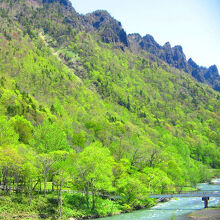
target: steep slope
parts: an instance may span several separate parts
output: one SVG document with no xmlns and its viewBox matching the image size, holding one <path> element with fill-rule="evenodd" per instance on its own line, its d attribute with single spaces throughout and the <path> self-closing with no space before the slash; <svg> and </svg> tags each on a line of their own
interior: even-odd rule
<svg viewBox="0 0 220 220">
<path fill-rule="evenodd" d="M 127 35 L 123 28 L 122 29 L 121 23 L 111 17 L 111 16 L 107 11 L 103 11 L 99 10 L 92 13 L 86 15 L 86 16 L 88 19 L 88 20 L 97 31 L 98 29 L 98 32 L 101 36 L 102 37 L 102 41 L 106 43 L 116 43 L 114 44 L 120 43 L 120 45 L 123 49 L 124 45 L 126 47 L 128 47 L 128 42 Z"/>
<path fill-rule="evenodd" d="M 200 82 L 202 82 L 208 84 L 215 89 L 215 90 L 220 91 L 220 76 L 217 68 L 216 65 L 211 66 L 208 68 L 202 67 L 197 65 L 191 58 L 187 61 L 185 55 L 181 46 L 177 46 L 171 47 L 170 43 L 168 42 L 164 44 L 164 46 L 159 45 L 154 39 L 151 35 L 147 35 L 143 37 L 142 37 L 138 34 L 129 34 L 128 37 L 132 50 L 135 51 L 145 50 L 149 52 L 169 64 L 176 68 L 184 71 L 190 74 L 196 79 Z"/>
<path fill-rule="evenodd" d="M 52 52 L 60 58 L 66 64 L 75 71 L 75 74 L 83 78 L 86 85 L 94 92 L 98 92 L 102 99 L 123 107 L 130 114 L 134 114 L 134 117 L 141 123 L 147 123 L 150 127 L 159 125 L 166 129 L 171 126 L 175 130 L 184 129 L 184 125 L 178 125 L 184 121 L 188 121 L 187 117 L 193 112 L 199 112 L 201 108 L 202 110 L 219 112 L 218 101 L 219 96 L 209 89 L 195 82 L 185 75 L 181 73 L 177 74 L 170 73 L 165 71 L 155 63 L 142 58 L 138 57 L 127 50 L 124 52 L 114 48 L 114 44 L 97 43 L 96 40 L 101 38 L 99 35 L 94 35 L 92 30 L 91 33 L 79 32 L 82 24 L 78 14 L 72 9 L 67 9 L 61 5 L 56 15 L 53 10 L 58 10 L 56 7 L 58 3 L 55 0 L 55 3 L 43 4 L 41 9 L 37 8 L 39 18 L 42 17 L 36 22 L 42 22 L 43 33 L 37 29 L 39 24 L 36 24 L 36 28 L 31 29 L 31 35 L 33 43 L 34 54 L 42 54 L 39 56 L 45 56 L 44 60 L 37 57 L 31 57 L 30 52 L 25 52 L 28 48 L 28 40 L 19 35 L 19 33 L 9 33 L 2 42 L 2 51 L 5 57 L 2 67 L 6 75 L 11 75 L 21 89 L 36 96 L 38 100 L 50 106 L 53 102 L 53 99 L 67 97 L 71 98 L 75 96 L 72 90 L 68 90 L 74 88 L 74 74 L 66 70 L 68 72 L 61 74 L 63 66 L 55 65 L 57 57 L 48 56 L 51 52 L 47 49 L 42 50 L 44 42 L 48 45 L 53 46 L 56 51 Z M 65 23 L 62 14 L 69 11 L 74 19 L 78 18 L 79 24 L 72 32 L 64 31 L 74 24 Z M 17 48 L 19 54 L 23 51 L 24 56 L 17 56 L 18 62 L 11 63 L 16 52 L 9 53 L 10 48 Z M 25 33 L 31 27 L 23 23 L 26 17 L 26 14 L 20 22 L 21 26 Z M 25 5 L 30 12 L 27 16 L 32 20 L 35 9 L 30 9 L 30 6 Z M 47 16 L 51 16 L 50 27 L 44 26 L 47 19 L 45 12 L 47 8 Z M 41 69 L 42 62 L 45 62 L 45 69 L 36 74 L 35 69 Z M 196 127 L 198 125 L 197 116 L 190 116 L 191 120 L 195 120 Z M 55 23 L 56 21 L 56 33 L 53 32 Z M 27 63 L 33 67 L 26 68 Z M 62 41 L 58 40 L 62 33 Z M 5 67 L 10 65 L 10 70 Z M 59 29 L 59 24 L 63 25 Z M 18 69 L 22 67 L 22 72 Z M 210 117 L 212 117 L 212 113 L 210 111 Z M 134 119 L 132 123 L 137 123 Z M 204 119 L 200 123 L 204 124 Z M 55 19 L 59 16 L 60 20 Z M 39 32 L 41 40 L 39 39 Z M 74 91 L 77 92 L 79 88 Z"/>
<path fill-rule="evenodd" d="M 8 217 L 10 212 L 23 213 L 32 211 L 38 216 L 59 218 L 62 201 L 62 184 L 74 194 L 65 194 L 63 214 L 66 218 L 70 217 L 101 216 L 142 207 L 148 207 L 155 203 L 146 196 L 150 192 L 160 193 L 171 190 L 181 190 L 186 185 L 193 185 L 210 177 L 207 168 L 220 168 L 220 162 L 220 129 L 220 94 L 209 87 L 196 81 L 187 74 L 156 60 L 148 59 L 149 53 L 143 50 L 141 54 L 133 53 L 124 43 L 124 37 L 120 38 L 121 26 L 106 12 L 100 11 L 84 16 L 78 14 L 70 5 L 68 1 L 43 1 L 38 0 L 14 1 L 1 1 L 0 20 L 1 24 L 0 43 L 0 135 L 0 154 L 0 179 L 6 194 L 12 184 L 25 199 L 17 200 L 10 196 L 10 207 L 19 207 L 19 210 L 14 210 L 2 205 L 4 211 L 2 215 Z M 59 186 L 59 199 L 56 193 L 47 195 L 47 185 L 50 181 Z M 121 195 L 119 201 L 109 201 L 105 195 Z M 43 200 L 39 195 L 42 181 L 45 187 Z M 29 201 L 32 194 L 37 199 L 31 207 Z M 115 35 L 105 35 L 106 26 Z M 22 201 L 20 206 L 16 201 Z M 25 193 L 29 196 L 28 200 Z"/>
<path fill-rule="evenodd" d="M 46 1 L 36 0 L 28 1 L 27 6 L 28 5 L 37 9 L 33 15 L 31 12 L 30 16 L 27 16 L 30 11 L 30 7 L 27 9 L 25 4 L 20 4 L 19 1 L 11 0 L 9 1 L 13 6 L 13 15 L 24 25 L 30 23 L 38 28 L 43 28 L 45 32 L 53 36 L 55 36 L 59 44 L 66 41 L 65 40 L 62 33 L 72 32 L 74 27 L 74 32 L 81 30 L 96 32 L 99 36 L 101 41 L 108 43 L 114 43 L 116 48 L 121 48 L 122 50 L 129 48 L 134 52 L 139 52 L 142 50 L 147 51 L 172 66 L 180 70 L 187 72 L 200 82 L 205 83 L 209 85 L 216 90 L 219 91 L 220 87 L 220 76 L 217 67 L 214 65 L 208 68 L 202 67 L 198 65 L 190 58 L 187 62 L 185 55 L 181 46 L 176 46 L 172 48 L 168 41 L 163 47 L 157 43 L 151 35 L 147 35 L 142 37 L 138 34 L 131 34 L 127 35 L 120 22 L 111 17 L 111 16 L 108 12 L 100 10 L 86 15 L 79 15 L 73 8 L 69 0 L 62 1 L 54 0 L 44 0 Z M 6 4 L 2 3 L 2 8 L 5 14 L 9 13 Z M 25 11 L 27 21 L 21 20 L 24 18 L 23 13 Z M 58 13 L 62 16 L 57 17 Z M 58 7 L 61 3 L 62 7 Z M 42 16 L 37 16 L 41 14 Z"/>
</svg>

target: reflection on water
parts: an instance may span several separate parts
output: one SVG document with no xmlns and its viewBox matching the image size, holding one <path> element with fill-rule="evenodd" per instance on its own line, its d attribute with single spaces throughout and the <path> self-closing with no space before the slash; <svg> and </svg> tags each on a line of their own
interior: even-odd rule
<svg viewBox="0 0 220 220">
<path fill-rule="evenodd" d="M 105 220 L 157 220 L 169 220 L 173 217 L 178 217 L 174 219 L 177 219 L 182 220 L 186 218 L 180 216 L 182 215 L 193 212 L 195 210 L 199 210 L 203 208 L 204 204 L 201 198 L 191 197 L 189 198 L 185 198 L 173 199 L 165 203 L 161 203 L 154 207 L 150 209 L 137 211 L 131 213 L 115 216 L 103 218 L 100 219 Z M 220 191 L 220 185 L 213 185 L 205 183 L 203 184 L 198 184 L 198 188 L 205 191 L 206 190 L 213 190 Z M 209 205 L 211 206 L 215 205 L 220 204 L 220 197 L 213 198 L 211 197 L 209 201 Z M 220 183 L 220 179 L 217 179 L 212 182 L 216 183 Z"/>
</svg>

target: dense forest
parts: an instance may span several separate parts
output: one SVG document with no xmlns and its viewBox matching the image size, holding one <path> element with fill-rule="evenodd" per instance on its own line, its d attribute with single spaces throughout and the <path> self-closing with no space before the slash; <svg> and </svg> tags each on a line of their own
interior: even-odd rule
<svg viewBox="0 0 220 220">
<path fill-rule="evenodd" d="M 125 34 L 121 26 L 107 13 L 103 12 L 109 21 L 97 29 L 93 23 L 93 15 L 79 15 L 71 6 L 68 0 L 44 0 L 0 0 L 0 205 L 0 218 L 6 219 L 19 218 L 77 218 L 110 215 L 155 205 L 156 201 L 147 197 L 151 193 L 160 193 L 187 190 L 200 182 L 209 180 L 213 174 L 210 170 L 220 168 L 220 94 L 208 85 L 200 83 L 188 74 L 169 65 L 149 52 L 142 50 L 135 52 L 127 45 L 123 43 Z"/>
</svg>

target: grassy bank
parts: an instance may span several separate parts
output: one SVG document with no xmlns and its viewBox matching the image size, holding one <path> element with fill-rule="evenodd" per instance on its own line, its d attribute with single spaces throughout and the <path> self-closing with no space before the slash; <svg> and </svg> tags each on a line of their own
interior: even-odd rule
<svg viewBox="0 0 220 220">
<path fill-rule="evenodd" d="M 55 193 L 50 193 L 45 197 L 42 195 L 36 195 L 32 197 L 31 204 L 28 198 L 20 195 L 2 196 L 0 198 L 0 219 L 36 219 L 40 218 L 53 219 L 57 219 L 59 215 L 60 208 L 58 203 L 57 194 Z M 63 204 L 62 213 L 63 211 L 63 219 L 67 219 L 71 217 L 78 218 L 78 219 L 83 218 L 89 218 L 95 216 L 103 216 L 120 213 L 123 208 L 116 202 L 105 199 L 97 198 L 97 206 L 95 211 L 90 210 L 84 206 L 83 197 L 78 194 L 71 195 L 67 193 L 64 193 Z"/>
<path fill-rule="evenodd" d="M 28 196 L 23 196 L 20 194 L 11 194 L 10 196 L 2 195 L 0 197 L 0 219 L 38 219 L 42 218 L 47 219 L 56 219 L 59 217 L 60 207 L 58 200 L 58 196 L 56 192 L 51 192 L 45 197 L 41 194 L 32 195 L 31 201 Z M 119 200 L 114 200 L 106 199 L 99 197 L 96 198 L 96 206 L 95 210 L 91 210 L 92 204 L 92 198 L 89 198 L 89 202 L 90 206 L 89 209 L 85 204 L 85 198 L 82 194 L 78 193 L 71 194 L 64 191 L 63 196 L 62 219 L 74 218 L 79 219 L 85 219 L 115 215 L 119 214 L 123 212 L 129 212 L 135 210 L 129 206 L 124 204 Z M 153 200 L 149 200 L 144 206 L 139 208 L 149 207 L 155 204 Z"/>
<path fill-rule="evenodd" d="M 59 196 L 55 190 L 54 192 L 50 191 L 53 186 L 49 183 L 47 187 L 48 192 L 45 198 L 42 193 L 30 195 L 11 193 L 7 196 L 2 190 L 2 194 L 0 194 L 0 219 L 38 219 L 42 218 L 47 219 L 57 219 L 60 211 Z M 115 215 L 126 212 L 130 212 L 142 208 L 148 208 L 156 204 L 156 200 L 150 199 L 146 199 L 145 203 L 143 203 L 136 207 L 132 207 L 127 204 L 123 202 L 123 199 L 110 200 L 110 199 L 100 197 L 100 196 L 96 198 L 96 205 L 95 210 L 91 210 L 92 204 L 92 195 L 89 196 L 89 207 L 87 207 L 85 200 L 85 196 L 81 193 L 72 192 L 70 193 L 64 190 L 63 195 L 62 219 L 76 218 L 77 219 L 86 219 L 98 217 L 102 217 Z M 193 191 L 197 188 L 189 187 L 184 187 L 181 191 Z"/>
<path fill-rule="evenodd" d="M 220 169 L 210 169 L 211 174 L 212 172 L 212 177 L 215 178 L 220 178 Z"/>
<path fill-rule="evenodd" d="M 48 181 L 47 188 L 47 194 L 45 198 L 43 193 L 38 193 L 34 192 L 32 195 L 24 194 L 18 194 L 11 192 L 10 195 L 6 195 L 4 191 L 0 191 L 0 219 L 38 219 L 42 218 L 47 219 L 58 219 L 60 210 L 59 196 L 57 191 L 52 191 L 52 183 Z M 157 203 L 155 199 L 147 199 L 138 206 L 133 207 L 126 204 L 122 197 L 118 199 L 113 200 L 99 196 L 96 197 L 96 203 L 95 210 L 92 210 L 92 195 L 89 195 L 89 207 L 87 207 L 85 195 L 81 193 L 74 192 L 69 189 L 64 187 L 63 191 L 62 208 L 62 219 L 67 219 L 71 218 L 80 219 L 85 219 L 108 216 L 117 215 L 121 213 L 130 212 L 138 209 L 151 207 Z M 206 212 L 208 214 L 213 213 L 214 217 L 220 210 L 220 205 L 206 210 L 202 210 L 198 212 L 192 213 L 186 218 L 198 219 L 196 217 L 205 215 Z M 182 188 L 181 187 L 181 191 L 194 191 L 198 189 L 194 187 L 186 186 Z M 219 172 L 213 170 L 217 173 Z M 40 187 L 43 188 L 43 185 Z"/>
</svg>

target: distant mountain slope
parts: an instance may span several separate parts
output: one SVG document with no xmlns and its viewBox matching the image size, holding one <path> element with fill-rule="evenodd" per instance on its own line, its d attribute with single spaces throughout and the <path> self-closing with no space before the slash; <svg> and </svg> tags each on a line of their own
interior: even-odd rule
<svg viewBox="0 0 220 220">
<path fill-rule="evenodd" d="M 185 55 L 181 46 L 176 46 L 172 47 L 168 41 L 164 46 L 159 45 L 150 34 L 142 37 L 138 34 L 131 34 L 127 35 L 120 22 L 116 20 L 106 11 L 99 10 L 92 13 L 85 15 L 88 20 L 88 23 L 92 25 L 99 34 L 103 42 L 108 43 L 113 43 L 117 46 L 123 50 L 126 48 L 128 48 L 135 52 L 142 50 L 144 50 L 154 55 L 167 63 L 172 66 L 180 70 L 187 72 L 200 82 L 205 83 L 209 85 L 216 90 L 220 92 L 220 76 L 216 65 L 213 65 L 208 68 L 203 67 L 196 64 L 191 58 L 187 61 Z"/>
<path fill-rule="evenodd" d="M 74 27 L 74 31 L 84 30 L 90 32 L 96 32 L 99 36 L 101 41 L 114 44 L 116 48 L 121 48 L 122 50 L 131 49 L 134 53 L 138 53 L 142 50 L 150 53 L 172 66 L 189 74 L 200 82 L 208 84 L 215 90 L 220 91 L 220 76 L 216 65 L 213 65 L 208 68 L 200 66 L 191 59 L 187 60 L 185 55 L 181 46 L 177 46 L 171 47 L 169 42 L 162 46 L 157 43 L 151 35 L 148 34 L 142 38 L 139 34 L 131 34 L 127 35 L 120 22 L 114 19 L 107 11 L 99 10 L 85 15 L 81 15 L 76 12 L 72 6 L 71 2 L 68 0 L 27 0 L 27 5 L 19 3 L 22 1 L 9 0 L 13 5 L 13 13 L 18 20 L 24 24 L 25 24 L 24 18 L 26 19 L 30 10 L 25 7 L 28 5 L 38 9 L 37 10 L 33 18 L 33 14 L 28 17 L 31 21 L 36 27 L 43 27 L 45 32 L 49 32 L 54 34 L 63 35 L 60 33 L 58 34 L 56 28 L 55 19 L 59 27 L 64 26 L 69 27 L 64 31 L 69 32 Z M 2 8 L 7 10 L 7 5 L 1 0 Z M 62 44 L 63 40 L 61 35 L 57 40 Z M 47 13 L 47 10 L 53 10 L 54 13 Z M 56 17 L 56 14 L 60 14 L 61 12 L 62 16 Z M 37 16 L 43 13 L 43 17 Z M 23 17 L 24 12 L 27 16 Z M 15 6 L 19 4 L 19 8 Z M 62 8 L 58 6 L 62 4 Z"/>
<path fill-rule="evenodd" d="M 220 76 L 217 68 L 216 65 L 211 66 L 208 68 L 202 67 L 196 64 L 191 58 L 187 61 L 185 55 L 181 46 L 177 46 L 171 47 L 170 43 L 168 42 L 163 46 L 159 45 L 154 39 L 151 35 L 147 35 L 143 37 L 142 37 L 138 34 L 129 34 L 128 36 L 129 40 L 132 50 L 136 51 L 141 49 L 149 52 L 153 54 L 161 59 L 167 63 L 178 69 L 182 70 L 190 74 L 196 79 L 200 82 L 208 84 L 215 89 L 215 90 L 220 91 Z"/>
</svg>

